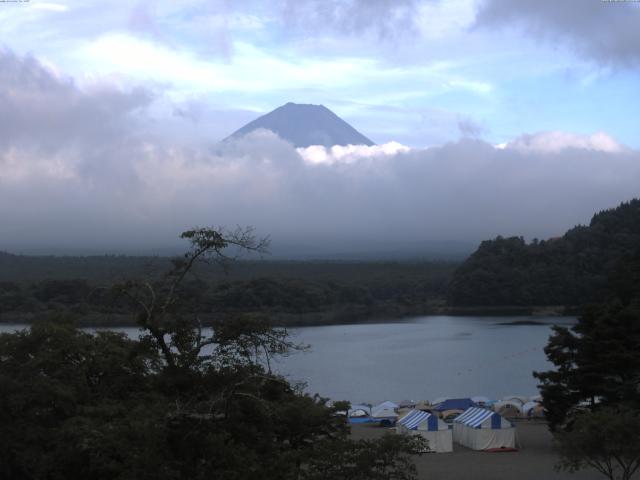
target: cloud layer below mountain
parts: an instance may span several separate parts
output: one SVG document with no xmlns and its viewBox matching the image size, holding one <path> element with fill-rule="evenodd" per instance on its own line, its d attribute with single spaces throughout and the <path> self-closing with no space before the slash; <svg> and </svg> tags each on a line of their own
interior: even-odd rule
<svg viewBox="0 0 640 480">
<path fill-rule="evenodd" d="M 153 94 L 143 89 L 125 91 L 109 85 L 79 86 L 28 58 L 22 60 L 5 51 L 0 57 L 0 110 L 11 114 L 0 125 L 0 250 L 67 249 L 114 251 L 174 246 L 179 232 L 194 225 L 251 225 L 274 238 L 274 248 L 296 244 L 309 253 L 414 249 L 429 242 L 474 242 L 499 235 L 556 236 L 577 223 L 588 221 L 592 213 L 638 195 L 640 180 L 640 152 L 619 144 L 605 133 L 586 135 L 551 132 L 524 135 L 500 147 L 475 138 L 423 149 L 411 149 L 395 142 L 373 147 L 358 146 L 296 149 L 269 131 L 257 131 L 241 139 L 221 144 L 180 143 L 160 133 L 147 113 Z"/>
</svg>

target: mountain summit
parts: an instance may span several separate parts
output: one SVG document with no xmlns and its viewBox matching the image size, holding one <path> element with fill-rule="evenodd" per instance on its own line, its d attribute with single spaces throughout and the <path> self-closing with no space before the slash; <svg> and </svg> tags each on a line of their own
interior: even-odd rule
<svg viewBox="0 0 640 480">
<path fill-rule="evenodd" d="M 335 145 L 375 145 L 372 141 L 363 135 L 323 105 L 297 104 L 289 102 L 264 115 L 249 123 L 232 134 L 227 139 L 240 137 L 260 128 L 271 130 L 281 138 L 291 143 L 296 147 L 307 147 L 311 145 L 321 145 L 328 147 Z"/>
</svg>

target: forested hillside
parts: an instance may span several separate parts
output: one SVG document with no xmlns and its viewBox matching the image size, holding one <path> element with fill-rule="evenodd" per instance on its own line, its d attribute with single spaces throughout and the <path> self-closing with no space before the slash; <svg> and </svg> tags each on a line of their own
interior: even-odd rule
<svg viewBox="0 0 640 480">
<path fill-rule="evenodd" d="M 577 306 L 606 299 L 608 292 L 607 281 L 617 269 L 623 269 L 628 260 L 635 256 L 640 248 L 640 200 L 634 199 L 613 209 L 602 211 L 594 215 L 589 225 L 572 228 L 563 237 L 527 243 L 522 237 L 502 238 L 482 242 L 479 247 L 456 271 L 449 287 L 448 302 L 455 306 L 542 305 L 562 305 Z"/>
<path fill-rule="evenodd" d="M 198 265 L 191 276 L 181 285 L 182 310 L 212 315 L 223 313 L 256 313 L 267 314 L 280 324 L 310 324 L 350 322 L 378 317 L 392 317 L 425 313 L 435 306 L 442 306 L 445 301 L 447 287 L 456 264 L 435 262 L 335 262 L 241 261 L 235 263 L 226 273 L 216 265 Z M 0 253 L 0 321 L 19 321 L 35 316 L 43 317 L 52 312 L 64 311 L 74 313 L 88 324 L 128 323 L 134 320 L 123 317 L 127 309 L 123 298 L 119 298 L 108 288 L 115 283 L 131 280 L 158 281 L 171 263 L 164 257 L 97 256 L 93 257 L 41 257 L 19 256 Z"/>
</svg>

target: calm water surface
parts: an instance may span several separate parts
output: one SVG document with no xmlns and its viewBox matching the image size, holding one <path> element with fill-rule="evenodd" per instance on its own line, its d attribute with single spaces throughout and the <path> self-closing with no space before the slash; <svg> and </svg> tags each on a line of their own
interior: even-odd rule
<svg viewBox="0 0 640 480">
<path fill-rule="evenodd" d="M 543 349 L 547 342 L 552 324 L 572 324 L 575 320 L 570 318 L 520 317 L 462 317 L 430 316 L 411 319 L 403 322 L 294 328 L 289 330 L 295 341 L 311 345 L 311 350 L 280 359 L 275 368 L 293 381 L 306 381 L 308 391 L 335 399 L 345 399 L 355 402 L 410 399 L 414 400 L 481 395 L 498 398 L 508 395 L 537 395 L 536 382 L 531 371 L 549 369 Z M 511 321 L 535 320 L 545 325 L 500 325 Z M 11 331 L 20 326 L 12 325 L 0 325 L 0 331 Z M 139 331 L 135 328 L 121 328 L 131 336 L 136 336 Z"/>
<path fill-rule="evenodd" d="M 546 325 L 499 325 L 507 322 L 527 320 L 522 317 L 514 318 L 429 316 L 417 318 L 401 323 L 313 327 L 299 328 L 294 332 L 298 340 L 312 346 L 311 352 L 294 355 L 280 362 L 279 369 L 288 373 L 290 379 L 308 382 L 310 392 L 317 392 L 335 399 L 347 399 L 353 402 L 409 399 L 413 400 L 482 395 L 497 398 L 509 395 L 537 395 L 536 382 L 531 371 L 548 369 L 550 365 L 546 360 L 543 349 L 551 332 L 551 323 L 571 324 L 575 319 L 538 317 L 531 319 Z"/>
</svg>

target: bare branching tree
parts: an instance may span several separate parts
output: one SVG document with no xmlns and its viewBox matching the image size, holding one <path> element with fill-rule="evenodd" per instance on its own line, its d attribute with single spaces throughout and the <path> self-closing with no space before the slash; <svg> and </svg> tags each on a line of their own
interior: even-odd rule
<svg viewBox="0 0 640 480">
<path fill-rule="evenodd" d="M 179 300 L 180 286 L 191 273 L 199 262 L 213 262 L 227 270 L 232 262 L 243 254 L 252 253 L 262 255 L 266 253 L 269 245 L 269 237 L 258 238 L 251 227 L 228 230 L 223 227 L 196 228 L 183 232 L 180 237 L 189 241 L 191 247 L 183 256 L 173 259 L 170 270 L 156 282 L 145 280 L 132 280 L 114 286 L 117 292 L 127 297 L 135 307 L 137 324 L 146 332 L 149 341 L 154 342 L 161 352 L 168 367 L 174 367 L 198 361 L 203 348 L 217 342 L 215 335 L 208 337 L 203 335 L 201 322 L 198 316 L 187 319 L 175 308 Z M 271 343 L 273 339 L 267 339 L 267 342 L 261 345 L 262 349 L 275 348 Z M 276 352 L 285 346 L 275 346 Z"/>
</svg>

